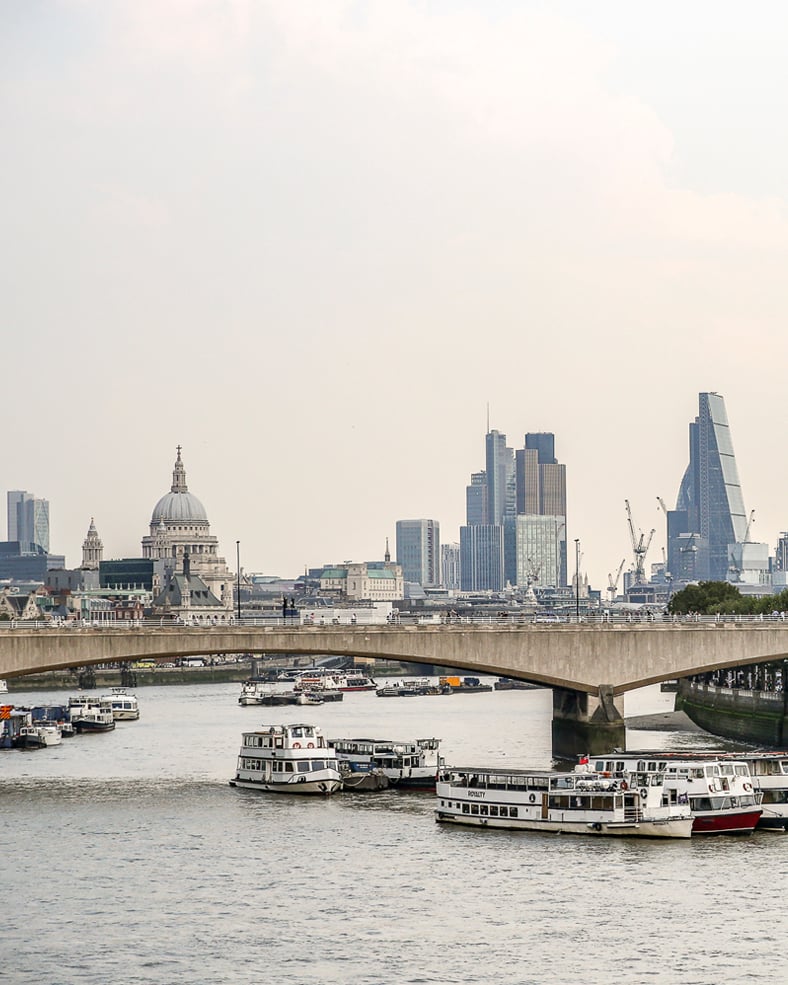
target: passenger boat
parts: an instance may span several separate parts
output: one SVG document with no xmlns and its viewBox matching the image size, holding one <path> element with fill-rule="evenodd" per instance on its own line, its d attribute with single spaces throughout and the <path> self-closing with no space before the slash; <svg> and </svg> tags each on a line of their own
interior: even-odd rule
<svg viewBox="0 0 788 985">
<path fill-rule="evenodd" d="M 108 700 L 84 695 L 69 699 L 69 705 L 71 721 L 77 733 L 107 732 L 115 729 L 115 721 L 112 709 Z"/>
<path fill-rule="evenodd" d="M 656 773 L 631 773 L 616 779 L 592 773 L 533 771 L 506 769 L 453 768 L 440 771 L 436 785 L 437 803 L 436 822 L 485 827 L 595 835 L 661 838 L 690 838 L 694 821 L 688 804 L 663 805 L 663 775 Z"/>
<path fill-rule="evenodd" d="M 262 726 L 260 730 L 243 733 L 236 774 L 229 784 L 235 786 L 266 791 L 298 794 L 329 795 L 341 788 L 341 776 L 335 751 L 331 749 L 319 728 L 308 724 Z"/>
<path fill-rule="evenodd" d="M 404 741 L 358 738 L 341 738 L 328 740 L 339 760 L 348 764 L 351 771 L 363 772 L 379 768 L 387 778 L 390 785 L 401 789 L 434 790 L 437 772 L 442 763 L 439 753 L 440 739 L 433 738 Z"/>
<path fill-rule="evenodd" d="M 742 762 L 746 763 L 757 800 L 760 792 L 760 805 L 762 812 L 755 828 L 780 831 L 788 830 L 788 752 L 771 750 L 749 750 L 738 752 L 723 752 L 715 750 L 692 750 L 679 753 L 662 752 L 658 754 L 668 761 L 678 758 L 694 761 Z"/>
<path fill-rule="evenodd" d="M 64 704 L 47 704 L 35 706 L 30 709 L 33 725 L 56 725 L 61 738 L 70 738 L 76 734 L 71 719 L 69 706 Z"/>
<path fill-rule="evenodd" d="M 128 693 L 126 687 L 113 687 L 110 694 L 102 697 L 100 701 L 109 703 L 115 721 L 138 720 L 140 716 L 139 705 L 136 695 Z"/>
<path fill-rule="evenodd" d="M 363 674 L 354 672 L 348 673 L 341 672 L 310 671 L 301 673 L 295 681 L 294 686 L 296 690 L 307 690 L 311 691 L 324 690 L 331 690 L 345 692 L 375 690 L 377 686 L 373 679 Z"/>
<path fill-rule="evenodd" d="M 242 682 L 241 693 L 238 698 L 238 703 L 243 706 L 257 705 L 261 703 L 261 698 L 268 694 L 273 693 L 273 688 L 266 682 L 252 679 Z"/>
<path fill-rule="evenodd" d="M 382 769 L 372 767 L 368 768 L 359 767 L 354 769 L 348 761 L 338 759 L 339 767 L 342 780 L 342 789 L 353 792 L 376 792 L 388 788 L 389 780 Z"/>
<path fill-rule="evenodd" d="M 718 755 L 713 759 L 693 759 L 691 754 L 656 752 L 619 752 L 608 758 L 591 760 L 590 769 L 614 778 L 632 771 L 646 775 L 663 777 L 666 794 L 671 805 L 688 803 L 693 813 L 693 834 L 751 834 L 761 817 L 760 792 L 756 791 L 747 764 L 742 759 L 721 760 Z"/>
</svg>

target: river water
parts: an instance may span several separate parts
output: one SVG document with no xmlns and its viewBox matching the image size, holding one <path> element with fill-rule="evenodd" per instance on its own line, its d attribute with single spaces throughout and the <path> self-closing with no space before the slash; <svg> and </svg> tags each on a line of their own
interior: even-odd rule
<svg viewBox="0 0 788 985">
<path fill-rule="evenodd" d="M 0 751 L 0 863 L 2 867 L 0 979 L 10 984 L 275 983 L 279 985 L 477 983 L 684 983 L 786 982 L 784 892 L 788 873 L 788 839 L 775 834 L 669 843 L 441 827 L 433 821 L 434 796 L 413 793 L 343 794 L 326 801 L 231 789 L 242 729 L 301 719 L 321 726 L 328 735 L 409 739 L 437 735 L 449 764 L 550 768 L 551 694 L 546 690 L 381 700 L 372 693 L 347 694 L 343 702 L 305 708 L 239 707 L 239 684 L 138 688 L 142 717 L 107 734 L 79 736 L 39 752 Z M 657 748 L 711 743 L 691 733 L 629 732 L 628 746 Z M 651 687 L 626 696 L 627 716 L 669 710 L 673 698 Z M 12 695 L 15 704 L 62 700 L 63 692 Z"/>
</svg>

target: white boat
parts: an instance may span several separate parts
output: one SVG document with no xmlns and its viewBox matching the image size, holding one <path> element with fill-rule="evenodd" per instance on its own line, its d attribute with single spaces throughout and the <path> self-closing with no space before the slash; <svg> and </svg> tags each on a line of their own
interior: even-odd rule
<svg viewBox="0 0 788 985">
<path fill-rule="evenodd" d="M 479 768 L 452 768 L 441 771 L 436 785 L 437 803 L 435 814 L 437 822 L 475 826 L 594 835 L 663 838 L 690 838 L 694 819 L 688 805 L 663 805 L 663 777 L 659 774 L 631 774 L 616 780 L 591 773 L 535 771 Z"/>
<path fill-rule="evenodd" d="M 272 693 L 273 689 L 270 684 L 262 681 L 251 680 L 247 680 L 242 683 L 241 692 L 238 698 L 238 703 L 243 706 L 256 705 L 262 703 L 261 700 L 265 695 Z"/>
<path fill-rule="evenodd" d="M 229 783 L 234 786 L 266 791 L 298 794 L 329 795 L 341 788 L 341 777 L 336 753 L 328 744 L 318 727 L 306 724 L 264 726 L 258 731 L 244 732 L 235 776 Z"/>
<path fill-rule="evenodd" d="M 61 728 L 58 725 L 51 723 L 39 724 L 36 727 L 42 740 L 44 745 L 48 747 L 61 744 L 62 740 Z"/>
<path fill-rule="evenodd" d="M 378 769 L 388 778 L 389 785 L 405 789 L 434 790 L 438 771 L 442 763 L 439 753 L 440 739 L 433 738 L 402 741 L 361 738 L 339 738 L 329 740 L 339 760 L 345 762 L 353 772 L 367 772 Z"/>
<path fill-rule="evenodd" d="M 8 693 L 9 691 L 6 680 L 4 679 L 0 679 L 0 694 Z"/>
<path fill-rule="evenodd" d="M 692 753 L 656 751 L 634 752 L 628 751 L 603 758 L 595 757 L 591 759 L 588 768 L 615 778 L 634 770 L 643 775 L 663 777 L 667 800 L 672 804 L 689 803 L 694 818 L 693 834 L 751 834 L 761 817 L 760 792 L 756 790 L 747 763 L 738 758 L 722 760 L 716 753 L 713 758 L 693 758 Z"/>
<path fill-rule="evenodd" d="M 111 705 L 107 698 L 96 698 L 89 695 L 80 695 L 69 699 L 69 708 L 71 721 L 77 733 L 90 732 L 105 732 L 115 729 L 115 720 Z"/>
<path fill-rule="evenodd" d="M 138 720 L 140 716 L 139 705 L 136 695 L 128 693 L 127 689 L 123 687 L 113 687 L 110 694 L 102 696 L 100 701 L 109 703 L 115 721 L 134 720 Z"/>
<path fill-rule="evenodd" d="M 788 830 L 788 752 L 771 750 L 750 750 L 735 752 L 722 752 L 718 750 L 689 750 L 678 752 L 642 753 L 638 755 L 652 758 L 657 755 L 666 762 L 673 763 L 678 760 L 707 763 L 712 762 L 724 763 L 726 772 L 730 774 L 733 763 L 734 783 L 741 782 L 741 791 L 733 790 L 733 796 L 743 795 L 749 799 L 754 795 L 756 803 L 761 807 L 762 813 L 755 828 L 779 831 Z M 747 765 L 749 776 L 741 768 L 741 762 Z M 734 766 L 739 762 L 739 770 Z"/>
<path fill-rule="evenodd" d="M 358 691 L 370 691 L 376 689 L 376 682 L 370 677 L 359 672 L 337 672 L 314 670 L 300 673 L 294 683 L 295 690 L 319 691 L 319 690 L 349 692 Z"/>
</svg>

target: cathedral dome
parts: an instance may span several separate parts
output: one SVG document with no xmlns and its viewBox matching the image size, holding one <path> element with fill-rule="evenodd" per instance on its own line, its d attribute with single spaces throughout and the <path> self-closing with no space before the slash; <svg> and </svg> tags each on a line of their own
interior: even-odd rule
<svg viewBox="0 0 788 985">
<path fill-rule="evenodd" d="M 207 516 L 205 508 L 199 499 L 193 494 L 189 492 L 186 483 L 185 469 L 181 459 L 181 449 L 178 445 L 177 452 L 177 457 L 173 472 L 173 481 L 170 492 L 161 497 L 153 509 L 151 523 L 156 524 L 162 521 L 166 524 L 175 522 L 184 524 L 195 523 L 207 523 Z"/>
</svg>

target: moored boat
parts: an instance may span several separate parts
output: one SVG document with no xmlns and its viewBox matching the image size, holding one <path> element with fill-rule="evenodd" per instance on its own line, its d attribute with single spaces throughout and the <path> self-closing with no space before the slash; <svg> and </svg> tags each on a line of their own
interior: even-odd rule
<svg viewBox="0 0 788 985">
<path fill-rule="evenodd" d="M 331 749 L 319 728 L 308 724 L 262 726 L 258 731 L 244 732 L 235 777 L 228 782 L 234 786 L 265 791 L 310 795 L 329 795 L 341 788 L 341 776 L 335 751 Z"/>
<path fill-rule="evenodd" d="M 694 819 L 687 804 L 664 805 L 663 800 L 663 776 L 659 774 L 631 774 L 615 779 L 591 773 L 537 771 L 478 768 L 451 768 L 440 771 L 436 785 L 437 803 L 435 817 L 438 822 L 485 827 L 595 835 L 661 838 L 690 838 Z"/>
<path fill-rule="evenodd" d="M 538 686 L 528 682 L 507 677 L 500 677 L 494 682 L 493 687 L 495 691 L 506 690 L 529 690 L 537 688 Z"/>
<path fill-rule="evenodd" d="M 378 769 L 386 776 L 390 785 L 401 789 L 434 790 L 436 775 L 442 762 L 439 753 L 440 739 L 432 738 L 403 741 L 361 738 L 339 738 L 329 740 L 339 760 L 347 764 L 351 771 L 362 772 Z"/>
<path fill-rule="evenodd" d="M 115 721 L 111 705 L 106 698 L 97 698 L 87 695 L 80 695 L 69 699 L 69 708 L 71 721 L 77 733 L 94 733 L 112 731 L 115 727 Z"/>
<path fill-rule="evenodd" d="M 127 721 L 138 720 L 140 716 L 139 703 L 136 695 L 130 694 L 125 687 L 112 687 L 109 695 L 102 696 L 101 701 L 108 702 L 115 721 Z"/>
<path fill-rule="evenodd" d="M 755 789 L 747 764 L 743 760 L 693 759 L 691 754 L 678 753 L 672 754 L 652 751 L 617 753 L 607 758 L 596 757 L 590 761 L 589 769 L 615 778 L 632 771 L 649 776 L 663 776 L 667 798 L 671 804 L 689 804 L 693 815 L 693 834 L 751 834 L 761 817 L 760 792 Z"/>
</svg>

